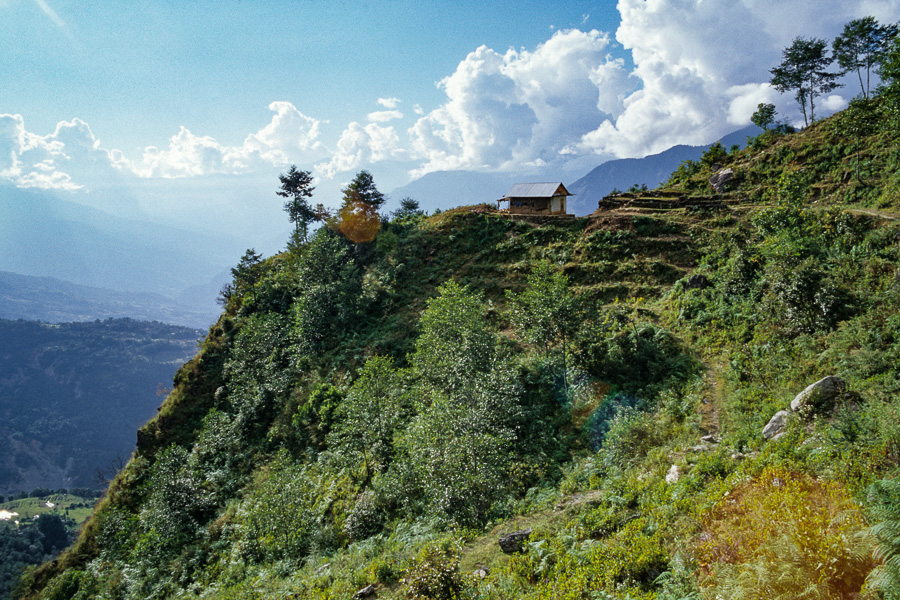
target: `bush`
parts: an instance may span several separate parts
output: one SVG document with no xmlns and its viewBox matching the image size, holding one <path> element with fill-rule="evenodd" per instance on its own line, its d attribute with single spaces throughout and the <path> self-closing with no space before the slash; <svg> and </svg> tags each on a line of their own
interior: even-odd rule
<svg viewBox="0 0 900 600">
<path fill-rule="evenodd" d="M 427 547 L 419 555 L 414 565 L 402 580 L 407 597 L 413 600 L 455 600 L 459 598 L 464 583 L 463 578 L 459 571 L 459 550 L 448 543 L 444 543 Z"/>
<path fill-rule="evenodd" d="M 693 550 L 702 573 L 702 586 L 712 594 L 735 599 L 778 598 L 805 599 L 848 598 L 860 592 L 867 576 L 874 565 L 868 547 L 858 535 L 864 528 L 863 514 L 846 489 L 835 483 L 817 481 L 808 476 L 779 467 L 769 467 L 759 477 L 733 490 L 703 518 L 703 530 Z"/>
</svg>

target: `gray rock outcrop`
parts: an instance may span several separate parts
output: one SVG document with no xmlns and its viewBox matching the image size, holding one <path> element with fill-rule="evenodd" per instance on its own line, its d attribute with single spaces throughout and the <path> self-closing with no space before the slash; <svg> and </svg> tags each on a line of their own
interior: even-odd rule
<svg viewBox="0 0 900 600">
<path fill-rule="evenodd" d="M 815 414 L 831 411 L 846 389 L 846 384 L 844 380 L 835 376 L 828 376 L 810 385 L 796 396 L 791 403 L 791 410 L 803 418 L 807 418 Z"/>
<path fill-rule="evenodd" d="M 375 593 L 375 588 L 374 584 L 371 584 L 359 590 L 354 594 L 353 599 L 356 600 L 364 598 L 371 596 Z"/>
<path fill-rule="evenodd" d="M 513 553 L 521 551 L 525 542 L 529 539 L 533 529 L 526 529 L 517 531 L 501 536 L 498 541 L 501 549 L 504 553 Z"/>
<path fill-rule="evenodd" d="M 734 174 L 733 170 L 729 168 L 718 172 L 712 175 L 709 180 L 710 186 L 714 189 L 716 193 L 720 193 L 724 192 L 728 183 L 734 178 Z"/>
<path fill-rule="evenodd" d="M 776 413 L 770 420 L 763 430 L 762 435 L 766 440 L 770 440 L 784 431 L 788 420 L 792 415 L 791 411 L 781 410 Z"/>
</svg>

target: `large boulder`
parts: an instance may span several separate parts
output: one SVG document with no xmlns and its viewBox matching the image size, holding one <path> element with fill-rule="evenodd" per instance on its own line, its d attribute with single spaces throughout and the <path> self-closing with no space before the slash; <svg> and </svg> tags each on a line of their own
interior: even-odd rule
<svg viewBox="0 0 900 600">
<path fill-rule="evenodd" d="M 501 536 L 498 541 L 502 551 L 505 553 L 513 553 L 521 551 L 525 543 L 530 537 L 532 530 L 531 528 L 517 531 L 507 534 Z"/>
<path fill-rule="evenodd" d="M 802 418 L 809 418 L 815 415 L 830 412 L 841 397 L 846 391 L 846 382 L 841 378 L 834 376 L 828 376 L 810 385 L 796 396 L 789 407 Z"/>
<path fill-rule="evenodd" d="M 684 285 L 685 289 L 704 289 L 710 287 L 711 284 L 706 276 L 702 274 L 695 273 L 689 277 L 686 281 Z"/>
<path fill-rule="evenodd" d="M 777 412 L 770 420 L 763 430 L 762 435 L 766 440 L 770 440 L 777 436 L 784 431 L 788 420 L 792 415 L 791 411 L 783 410 Z"/>
<path fill-rule="evenodd" d="M 729 168 L 718 172 L 712 175 L 709 180 L 710 186 L 714 189 L 716 193 L 720 193 L 724 192 L 728 183 L 734 178 L 734 174 L 733 170 Z"/>
</svg>

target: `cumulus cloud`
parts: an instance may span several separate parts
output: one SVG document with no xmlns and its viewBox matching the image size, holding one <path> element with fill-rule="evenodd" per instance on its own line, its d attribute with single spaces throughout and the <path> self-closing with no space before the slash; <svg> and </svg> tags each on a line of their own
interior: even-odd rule
<svg viewBox="0 0 900 600">
<path fill-rule="evenodd" d="M 632 75 L 641 81 L 641 88 L 625 97 L 624 111 L 583 136 L 579 149 L 618 156 L 638 156 L 663 150 L 677 143 L 702 144 L 724 134 L 735 127 L 747 124 L 758 103 L 772 101 L 788 119 L 796 119 L 797 111 L 790 97 L 777 94 L 768 84 L 770 68 L 780 62 L 782 50 L 797 36 L 832 39 L 849 20 L 868 14 L 878 14 L 888 22 L 900 17 L 896 3 L 873 1 L 865 9 L 842 0 L 823 0 L 816 2 L 773 0 L 619 0 L 618 7 L 622 19 L 615 38 L 631 52 L 635 66 Z M 846 105 L 839 96 L 823 99 L 822 108 L 832 112 Z"/>
<path fill-rule="evenodd" d="M 336 174 L 354 169 L 365 163 L 374 163 L 390 159 L 398 159 L 404 157 L 406 153 L 401 147 L 399 137 L 393 127 L 370 123 L 364 126 L 356 122 L 351 122 L 341 135 L 336 148 L 332 155 L 330 160 L 316 165 L 317 174 L 332 179 Z"/>
<path fill-rule="evenodd" d="M 377 101 L 378 104 L 388 109 L 393 109 L 397 107 L 401 101 L 395 97 L 389 98 L 379 98 Z"/>
<path fill-rule="evenodd" d="M 791 95 L 780 95 L 769 84 L 770 68 L 780 63 L 782 51 L 796 36 L 834 38 L 849 20 L 871 14 L 883 22 L 900 20 L 900 9 L 895 0 L 865 0 L 862 4 L 828 0 L 812 3 L 802 0 L 618 0 L 621 22 L 614 38 L 631 57 L 628 67 L 608 35 L 599 31 L 559 30 L 532 52 L 510 50 L 502 54 L 483 45 L 468 55 L 452 74 L 437 84 L 448 96 L 443 104 L 420 118 L 408 131 L 413 157 L 422 163 L 411 172 L 415 177 L 434 170 L 467 169 L 500 170 L 532 165 L 551 165 L 577 156 L 632 157 L 662 151 L 676 144 L 704 144 L 748 123 L 759 102 L 775 103 L 782 117 L 794 121 L 800 116 Z M 820 99 L 821 116 L 844 107 L 848 92 Z"/>
<path fill-rule="evenodd" d="M 87 123 L 79 119 L 59 122 L 52 134 L 41 136 L 27 131 L 23 117 L 18 114 L 2 114 L 0 118 L 0 178 L 17 186 L 25 188 L 58 189 L 74 191 L 83 188 L 82 184 L 75 182 L 68 171 L 75 169 L 84 172 L 94 169 L 109 169 L 111 164 L 111 154 L 102 148 Z"/>
<path fill-rule="evenodd" d="M 367 120 L 371 122 L 387 122 L 389 121 L 403 118 L 403 113 L 397 110 L 388 110 L 384 111 L 377 111 L 367 114 Z"/>
<path fill-rule="evenodd" d="M 411 137 L 414 157 L 424 161 L 414 176 L 437 170 L 462 169 L 499 169 L 518 164 L 556 159 L 563 149 L 600 124 L 609 111 L 620 111 L 624 92 L 630 86 L 623 61 L 609 56 L 609 37 L 597 31 L 566 30 L 558 32 L 532 52 L 511 50 L 501 54 L 485 46 L 480 47 L 466 57 L 452 74 L 437 84 L 449 97 L 445 104 L 420 118 L 408 132 Z"/>
<path fill-rule="evenodd" d="M 138 160 L 130 160 L 120 150 L 103 148 L 87 123 L 80 119 L 59 122 L 52 134 L 41 136 L 28 131 L 21 115 L 0 115 L 0 179 L 21 187 L 36 187 L 49 189 L 78 190 L 93 182 L 107 182 L 111 177 L 126 176 L 174 178 L 224 173 L 240 173 L 274 165 L 282 166 L 294 162 L 311 162 L 321 160 L 331 155 L 319 139 L 321 122 L 300 112 L 290 102 L 272 102 L 268 109 L 274 113 L 269 123 L 257 131 L 248 135 L 242 144 L 237 146 L 223 145 L 211 136 L 200 136 L 183 127 L 169 139 L 166 147 L 147 146 Z"/>
<path fill-rule="evenodd" d="M 321 122 L 300 112 L 290 102 L 274 102 L 269 105 L 269 110 L 275 113 L 270 122 L 260 130 L 247 136 L 241 146 L 222 145 L 212 137 L 196 135 L 184 127 L 169 139 L 168 147 L 164 149 L 152 146 L 145 148 L 141 161 L 129 164 L 132 171 L 143 177 L 161 177 L 165 178 L 186 177 L 220 173 L 240 173 L 262 165 L 286 165 L 290 163 L 321 159 L 327 152 L 319 139 Z"/>
</svg>

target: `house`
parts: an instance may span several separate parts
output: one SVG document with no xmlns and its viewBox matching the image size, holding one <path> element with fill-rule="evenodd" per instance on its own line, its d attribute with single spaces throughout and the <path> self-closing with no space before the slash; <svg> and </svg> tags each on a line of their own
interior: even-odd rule
<svg viewBox="0 0 900 600">
<path fill-rule="evenodd" d="M 572 195 L 561 182 L 543 182 L 539 183 L 518 183 L 513 186 L 504 198 L 498 200 L 498 210 L 508 214 L 529 214 L 562 216 L 567 215 L 566 208 L 566 198 Z M 509 202 L 508 207 L 504 209 L 499 208 L 501 202 Z"/>
</svg>

